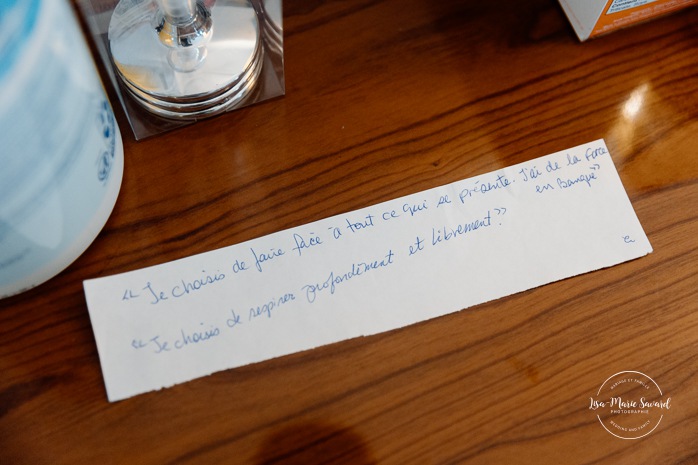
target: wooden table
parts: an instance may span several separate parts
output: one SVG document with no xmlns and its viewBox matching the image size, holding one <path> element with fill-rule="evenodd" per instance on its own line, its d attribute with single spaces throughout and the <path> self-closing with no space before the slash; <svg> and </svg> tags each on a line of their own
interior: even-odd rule
<svg viewBox="0 0 698 465">
<path fill-rule="evenodd" d="M 698 11 L 693 9 L 580 44 L 556 1 L 293 0 L 284 2 L 286 96 L 136 143 L 120 109 L 116 108 L 125 143 L 126 169 L 119 200 L 103 232 L 82 257 L 52 281 L 0 303 L 0 464 L 211 463 L 260 464 L 285 463 L 408 464 L 451 463 L 494 464 L 685 464 L 698 462 L 698 281 L 697 277 L 698 134 Z M 81 280 L 144 267 L 211 250 L 515 164 L 604 137 L 637 214 L 655 250 L 643 258 L 534 289 L 389 333 L 356 339 L 228 371 L 116 403 L 108 403 Z M 588 401 L 610 375 L 632 369 L 649 374 L 673 401 L 660 426 L 646 438 L 622 441 L 603 430 Z"/>
</svg>

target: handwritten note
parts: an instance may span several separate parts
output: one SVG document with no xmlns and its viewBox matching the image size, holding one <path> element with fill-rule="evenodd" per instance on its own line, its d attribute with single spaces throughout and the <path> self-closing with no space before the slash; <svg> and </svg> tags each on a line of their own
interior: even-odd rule
<svg viewBox="0 0 698 465">
<path fill-rule="evenodd" d="M 603 139 L 521 164 L 203 254 L 122 274 L 83 282 L 110 402 L 169 386 L 220 371 L 347 339 L 391 330 L 545 284 L 643 256 L 652 250 L 622 185 Z"/>
</svg>

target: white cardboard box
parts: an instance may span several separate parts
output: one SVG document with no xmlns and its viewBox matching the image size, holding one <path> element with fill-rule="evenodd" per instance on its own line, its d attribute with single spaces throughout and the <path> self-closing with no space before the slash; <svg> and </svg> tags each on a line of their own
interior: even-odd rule
<svg viewBox="0 0 698 465">
<path fill-rule="evenodd" d="M 698 0 L 559 0 L 559 1 L 581 42 L 590 38 L 657 17 L 689 6 L 698 4 Z"/>
</svg>

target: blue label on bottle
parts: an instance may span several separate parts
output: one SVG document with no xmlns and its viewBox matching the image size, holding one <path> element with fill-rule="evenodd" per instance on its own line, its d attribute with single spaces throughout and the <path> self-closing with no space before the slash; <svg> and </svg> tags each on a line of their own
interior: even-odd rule
<svg viewBox="0 0 698 465">
<path fill-rule="evenodd" d="M 99 122 L 101 126 L 103 139 L 105 147 L 99 158 L 98 165 L 98 178 L 102 183 L 107 181 L 113 165 L 115 161 L 115 146 L 116 140 L 115 121 L 114 116 L 110 107 L 106 100 L 102 100 L 101 109 L 99 116 Z"/>
<path fill-rule="evenodd" d="M 20 55 L 23 47 L 35 25 L 38 15 L 41 0 L 3 0 L 0 3 L 0 81 L 7 74 Z"/>
</svg>

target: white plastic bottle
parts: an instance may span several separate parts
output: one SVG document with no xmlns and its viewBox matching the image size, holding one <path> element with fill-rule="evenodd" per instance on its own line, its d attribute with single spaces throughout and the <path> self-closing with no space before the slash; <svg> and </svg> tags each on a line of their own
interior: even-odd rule
<svg viewBox="0 0 698 465">
<path fill-rule="evenodd" d="M 105 224 L 115 204 L 123 175 L 123 148 L 119 130 L 78 23 L 67 0 L 1 0 L 0 5 L 0 298 L 18 293 L 40 284 L 59 273 L 85 251 Z"/>
</svg>

